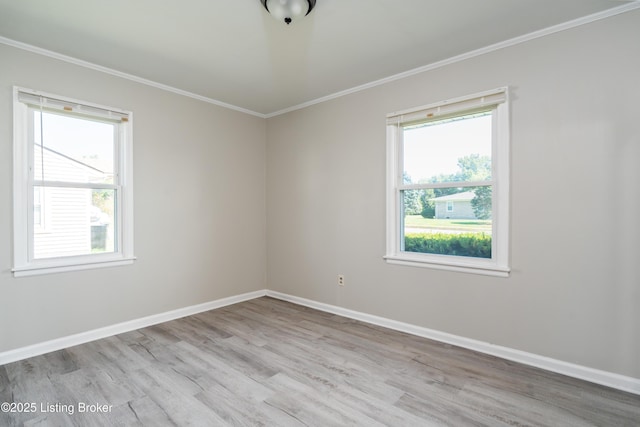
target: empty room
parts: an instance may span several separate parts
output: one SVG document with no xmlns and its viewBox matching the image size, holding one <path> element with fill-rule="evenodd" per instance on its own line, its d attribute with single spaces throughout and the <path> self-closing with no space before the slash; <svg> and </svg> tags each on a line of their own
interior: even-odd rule
<svg viewBox="0 0 640 427">
<path fill-rule="evenodd" d="M 640 426 L 640 1 L 606 0 L 257 0 L 169 2 L 111 0 L 0 0 L 0 281 L 0 425 L 7 426 Z"/>
</svg>

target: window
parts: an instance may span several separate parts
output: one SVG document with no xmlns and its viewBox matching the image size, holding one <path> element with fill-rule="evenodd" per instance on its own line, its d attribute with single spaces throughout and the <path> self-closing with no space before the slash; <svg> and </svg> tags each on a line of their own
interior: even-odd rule
<svg viewBox="0 0 640 427">
<path fill-rule="evenodd" d="M 132 113 L 21 88 L 14 89 L 14 276 L 21 276 L 127 264 L 133 262 L 132 167 Z"/>
<path fill-rule="evenodd" d="M 453 201 L 447 201 L 446 204 L 446 208 L 447 212 L 453 212 Z"/>
<path fill-rule="evenodd" d="M 385 259 L 390 263 L 450 270 L 507 277 L 509 272 L 508 255 L 509 172 L 509 120 L 507 87 L 387 115 L 387 251 Z"/>
</svg>

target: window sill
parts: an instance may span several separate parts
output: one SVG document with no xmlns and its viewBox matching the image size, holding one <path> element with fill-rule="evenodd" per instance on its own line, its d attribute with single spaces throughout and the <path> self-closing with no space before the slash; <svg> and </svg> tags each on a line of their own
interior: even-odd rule
<svg viewBox="0 0 640 427">
<path fill-rule="evenodd" d="M 477 260 L 471 260 L 461 257 L 457 257 L 433 255 L 426 256 L 405 254 L 403 253 L 383 256 L 387 263 L 391 264 L 434 269 L 459 272 L 508 278 L 511 269 L 505 266 L 500 266 L 491 261 Z"/>
<path fill-rule="evenodd" d="M 92 269 L 114 267 L 133 264 L 136 258 L 132 257 L 125 258 L 119 257 L 109 259 L 78 262 L 71 261 L 62 263 L 58 261 L 44 262 L 15 268 L 11 270 L 16 278 L 21 277 L 68 272 Z"/>
</svg>

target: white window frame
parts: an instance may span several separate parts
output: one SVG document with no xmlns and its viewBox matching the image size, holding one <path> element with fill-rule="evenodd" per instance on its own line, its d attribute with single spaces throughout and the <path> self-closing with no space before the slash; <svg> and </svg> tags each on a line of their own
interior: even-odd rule
<svg viewBox="0 0 640 427">
<path fill-rule="evenodd" d="M 387 219 L 386 254 L 384 258 L 388 263 L 502 277 L 508 277 L 510 271 L 509 260 L 509 150 L 510 140 L 508 87 L 503 87 L 492 90 L 393 113 L 387 114 Z M 492 138 L 492 257 L 488 259 L 458 256 L 407 252 L 402 250 L 402 240 L 404 236 L 404 230 L 401 191 L 422 188 L 415 184 L 404 184 L 403 179 L 402 151 L 403 147 L 403 127 L 412 124 L 425 123 L 463 115 L 488 108 L 493 111 Z M 465 183 L 467 187 L 475 183 Z"/>
<path fill-rule="evenodd" d="M 82 101 L 62 96 L 15 86 L 13 90 L 14 134 L 13 178 L 14 238 L 13 270 L 14 277 L 28 276 L 131 264 L 135 259 L 133 252 L 133 181 L 132 112 Z M 34 102 L 39 103 L 43 110 L 53 110 L 61 113 L 72 111 L 74 115 L 117 122 L 118 133 L 116 146 L 115 171 L 114 181 L 117 196 L 116 203 L 117 209 L 115 221 L 117 225 L 114 236 L 117 244 L 114 252 L 52 258 L 34 259 L 33 253 L 34 231 L 33 210 L 34 199 L 33 154 L 33 142 L 29 136 L 29 114 L 35 107 Z"/>
<path fill-rule="evenodd" d="M 454 202 L 452 201 L 446 201 L 446 212 L 454 212 Z"/>
<path fill-rule="evenodd" d="M 40 220 L 41 220 L 39 224 L 35 224 L 35 189 L 34 191 L 34 233 L 45 233 L 49 232 L 49 226 L 51 218 L 49 214 L 50 210 L 47 207 L 49 201 L 48 193 L 40 193 L 39 201 L 40 209 Z"/>
</svg>

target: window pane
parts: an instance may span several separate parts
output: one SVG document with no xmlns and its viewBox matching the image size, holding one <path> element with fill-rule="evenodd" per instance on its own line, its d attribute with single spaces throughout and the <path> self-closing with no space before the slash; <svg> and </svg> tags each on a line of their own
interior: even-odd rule
<svg viewBox="0 0 640 427">
<path fill-rule="evenodd" d="M 34 190 L 33 217 L 35 229 L 43 226 L 42 210 L 43 204 L 42 197 L 42 193 L 40 187 L 35 187 Z"/>
<path fill-rule="evenodd" d="M 115 190 L 97 190 L 77 188 L 45 187 L 35 187 L 33 191 L 42 194 L 41 199 L 45 205 L 40 207 L 41 211 L 46 212 L 46 228 L 40 232 L 36 229 L 34 233 L 34 259 L 68 256 L 86 255 L 94 253 L 114 252 L 115 246 Z"/>
<path fill-rule="evenodd" d="M 34 111 L 33 123 L 34 141 L 34 179 L 38 181 L 54 181 L 100 183 L 113 183 L 114 167 L 115 135 L 116 125 L 97 121 L 45 112 L 41 115 L 40 111 Z"/>
<path fill-rule="evenodd" d="M 486 112 L 426 124 L 410 126 L 403 129 L 403 174 L 405 183 L 422 183 L 480 181 L 491 179 L 492 116 L 492 112 Z"/>
<path fill-rule="evenodd" d="M 402 191 L 404 221 L 403 226 L 403 247 L 405 252 L 413 252 L 485 258 L 491 258 L 492 238 L 492 189 L 489 185 L 483 187 L 451 188 Z"/>
</svg>

